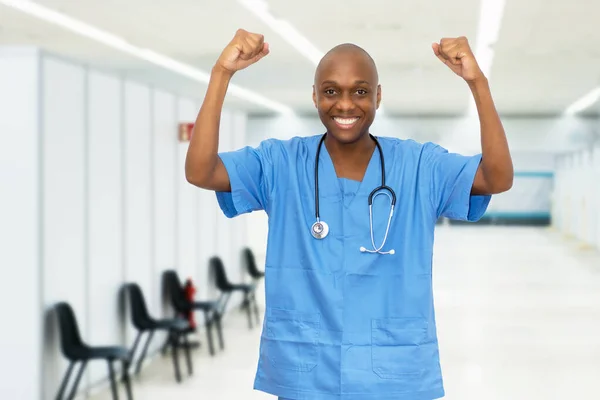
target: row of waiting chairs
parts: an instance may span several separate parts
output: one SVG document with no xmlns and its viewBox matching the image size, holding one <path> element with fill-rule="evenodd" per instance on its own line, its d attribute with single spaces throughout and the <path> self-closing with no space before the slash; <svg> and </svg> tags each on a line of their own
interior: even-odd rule
<svg viewBox="0 0 600 400">
<path fill-rule="evenodd" d="M 188 315 L 198 310 L 203 312 L 208 346 L 211 356 L 215 355 L 212 333 L 213 328 L 217 329 L 220 348 L 224 350 L 224 342 L 221 321 L 231 294 L 237 290 L 244 294 L 242 306 L 247 312 L 249 328 L 252 329 L 252 310 L 259 324 L 259 317 L 255 294 L 256 282 L 264 277 L 264 273 L 258 270 L 252 250 L 245 248 L 243 252 L 246 269 L 252 280 L 252 284 L 234 284 L 229 281 L 222 261 L 219 257 L 212 257 L 209 262 L 210 271 L 215 278 L 215 285 L 220 293 L 219 299 L 207 301 L 191 301 L 186 298 L 183 286 L 176 271 L 168 270 L 163 273 L 163 283 L 165 291 L 176 314 L 176 318 L 158 319 L 153 318 L 148 311 L 144 295 L 138 283 L 126 283 L 123 288 L 129 298 L 132 322 L 138 333 L 130 350 L 122 346 L 94 347 L 85 343 L 80 334 L 77 319 L 70 304 L 66 302 L 58 302 L 54 307 L 58 320 L 62 353 L 70 362 L 55 399 L 62 400 L 65 394 L 67 386 L 76 364 L 81 363 L 74 382 L 67 399 L 74 399 L 81 378 L 88 362 L 92 360 L 107 360 L 113 399 L 118 400 L 117 381 L 114 366 L 119 361 L 122 365 L 122 379 L 129 400 L 133 399 L 130 375 L 129 371 L 143 333 L 148 335 L 135 369 L 135 375 L 139 373 L 155 331 L 165 331 L 168 337 L 162 348 L 163 355 L 170 347 L 172 355 L 176 381 L 181 382 L 181 374 L 179 364 L 179 348 L 183 349 L 186 358 L 188 374 L 194 373 L 190 351 L 193 346 L 188 339 L 188 334 L 196 332 L 196 328 L 189 323 Z"/>
</svg>

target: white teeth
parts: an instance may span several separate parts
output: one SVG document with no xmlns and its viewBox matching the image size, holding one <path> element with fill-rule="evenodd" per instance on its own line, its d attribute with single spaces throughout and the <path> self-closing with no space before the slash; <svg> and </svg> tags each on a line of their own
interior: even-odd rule
<svg viewBox="0 0 600 400">
<path fill-rule="evenodd" d="M 345 125 L 350 125 L 354 123 L 359 119 L 357 118 L 349 118 L 351 119 L 343 118 L 334 118 L 334 120 L 340 124 Z"/>
</svg>

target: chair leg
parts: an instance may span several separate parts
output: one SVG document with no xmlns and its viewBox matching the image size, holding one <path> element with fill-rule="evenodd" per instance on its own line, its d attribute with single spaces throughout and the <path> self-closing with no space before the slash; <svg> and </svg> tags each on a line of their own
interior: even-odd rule
<svg viewBox="0 0 600 400">
<path fill-rule="evenodd" d="M 118 394 L 116 381 L 114 368 L 113 367 L 112 360 L 109 359 L 107 360 L 109 372 L 109 377 L 111 385 L 113 400 L 118 400 L 119 398 Z"/>
<path fill-rule="evenodd" d="M 155 333 L 152 329 L 149 333 L 148 337 L 143 349 L 142 353 L 139 358 L 136 367 L 135 374 L 138 375 L 141 369 L 141 366 L 146 356 L 148 348 L 154 334 Z"/>
<path fill-rule="evenodd" d="M 130 351 L 130 355 L 129 356 L 131 360 L 133 360 L 140 339 L 143 333 L 143 331 L 138 331 L 138 333 L 135 340 L 133 345 Z"/>
<path fill-rule="evenodd" d="M 163 356 L 166 355 L 167 350 L 170 345 L 170 339 L 168 336 L 167 338 L 163 344 L 161 348 L 161 353 Z"/>
<path fill-rule="evenodd" d="M 84 371 L 87 365 L 87 361 L 83 361 L 79 371 L 77 375 L 70 394 L 68 398 L 70 400 L 74 399 L 81 379 Z"/>
<path fill-rule="evenodd" d="M 184 349 L 186 357 L 187 364 L 188 370 L 188 374 L 191 376 L 193 374 L 193 370 L 191 357 L 190 350 L 190 344 L 186 333 L 183 333 Z"/>
<path fill-rule="evenodd" d="M 131 386 L 131 382 L 129 372 L 130 364 L 127 360 L 123 360 L 122 365 L 123 363 L 123 381 L 125 385 L 128 400 L 133 400 L 133 398 Z"/>
<path fill-rule="evenodd" d="M 207 341 L 210 355 L 212 356 L 215 354 L 212 335 L 212 322 L 210 317 L 209 319 L 209 314 L 206 310 L 204 313 L 205 322 L 205 326 L 207 337 Z"/>
<path fill-rule="evenodd" d="M 174 367 L 175 377 L 177 382 L 181 382 L 181 376 L 179 362 L 178 344 L 177 335 L 170 331 L 169 334 L 169 339 L 171 344 L 172 352 L 172 358 Z"/>
<path fill-rule="evenodd" d="M 222 330 L 221 319 L 221 314 L 217 312 L 215 312 L 215 323 L 219 340 L 220 348 L 222 350 L 224 350 L 224 343 Z"/>
<path fill-rule="evenodd" d="M 243 304 L 246 311 L 248 321 L 248 325 L 250 330 L 252 329 L 252 321 L 251 308 L 250 301 L 248 297 L 248 293 L 244 293 L 244 300 Z"/>
<path fill-rule="evenodd" d="M 257 326 L 258 325 L 260 324 L 260 319 L 258 307 L 256 299 L 256 297 L 253 293 L 252 300 L 252 302 L 254 310 Z"/>
<path fill-rule="evenodd" d="M 169 341 L 171 344 L 171 356 L 173 359 L 173 368 L 175 371 L 175 379 L 177 382 L 181 382 L 181 371 L 179 367 L 179 344 L 177 340 L 177 335 L 171 331 L 169 333 Z"/>
<path fill-rule="evenodd" d="M 59 390 L 56 396 L 56 400 L 61 400 L 63 397 L 70 377 L 74 366 L 75 366 L 76 362 L 71 362 L 67 370 L 59 388 Z"/>
</svg>

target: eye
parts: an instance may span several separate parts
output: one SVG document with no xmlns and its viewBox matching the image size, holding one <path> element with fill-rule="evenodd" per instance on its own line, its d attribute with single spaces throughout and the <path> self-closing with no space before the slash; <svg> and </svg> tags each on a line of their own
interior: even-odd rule
<svg viewBox="0 0 600 400">
<path fill-rule="evenodd" d="M 328 95 L 333 95 L 335 94 L 335 90 L 333 89 L 327 89 L 323 92 Z"/>
<path fill-rule="evenodd" d="M 366 95 L 367 93 L 368 92 L 364 89 L 358 89 L 357 92 L 359 95 Z"/>
</svg>

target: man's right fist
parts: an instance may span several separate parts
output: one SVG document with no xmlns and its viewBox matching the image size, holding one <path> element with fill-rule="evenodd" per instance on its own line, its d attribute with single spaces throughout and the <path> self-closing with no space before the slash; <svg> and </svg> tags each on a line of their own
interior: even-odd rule
<svg viewBox="0 0 600 400">
<path fill-rule="evenodd" d="M 217 61 L 217 66 L 232 74 L 249 66 L 257 62 L 269 53 L 269 44 L 264 42 L 264 35 L 251 33 L 242 29 L 238 29 L 233 39 L 226 47 L 221 54 Z"/>
</svg>

